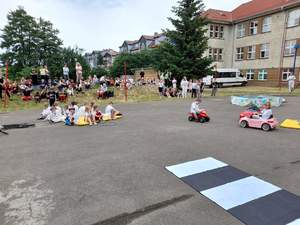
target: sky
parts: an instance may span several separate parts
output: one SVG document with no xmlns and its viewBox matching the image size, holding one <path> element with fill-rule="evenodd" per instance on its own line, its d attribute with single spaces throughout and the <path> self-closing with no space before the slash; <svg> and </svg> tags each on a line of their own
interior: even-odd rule
<svg viewBox="0 0 300 225">
<path fill-rule="evenodd" d="M 177 0 L 8 0 L 0 0 L 0 30 L 7 24 L 6 16 L 9 11 L 14 10 L 19 6 L 23 6 L 29 15 L 36 17 L 41 17 L 51 21 L 60 32 L 59 37 L 63 40 L 64 46 L 78 47 L 82 48 L 86 52 L 110 48 L 118 51 L 124 40 L 134 40 L 139 39 L 142 34 L 151 35 L 155 32 L 159 32 L 163 29 L 172 27 L 167 18 L 173 16 L 171 12 L 172 6 L 177 5 Z M 204 0 L 206 9 L 211 8 L 226 10 L 230 11 L 235 7 L 250 0 Z"/>
</svg>

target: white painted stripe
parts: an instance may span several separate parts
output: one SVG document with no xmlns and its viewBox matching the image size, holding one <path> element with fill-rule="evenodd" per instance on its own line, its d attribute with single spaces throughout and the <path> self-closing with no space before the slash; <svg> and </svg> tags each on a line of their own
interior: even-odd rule
<svg viewBox="0 0 300 225">
<path fill-rule="evenodd" d="M 226 210 L 242 205 L 249 202 L 260 198 L 281 190 L 282 189 L 278 187 L 264 181 L 252 176 L 232 182 L 213 188 L 200 192 L 202 194 Z"/>
<path fill-rule="evenodd" d="M 298 219 L 294 221 L 286 225 L 300 225 L 300 219 Z"/>
<path fill-rule="evenodd" d="M 166 167 L 167 171 L 168 170 L 179 178 L 180 178 L 201 173 L 212 170 L 227 166 L 229 166 L 228 165 L 224 163 L 213 158 L 209 157 L 204 159 L 193 161 L 181 164 Z"/>
</svg>

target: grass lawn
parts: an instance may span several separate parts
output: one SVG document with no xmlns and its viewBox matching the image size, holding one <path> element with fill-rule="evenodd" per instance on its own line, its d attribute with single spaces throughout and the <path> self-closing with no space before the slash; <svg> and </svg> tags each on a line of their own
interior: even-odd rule
<svg viewBox="0 0 300 225">
<path fill-rule="evenodd" d="M 288 94 L 287 88 L 246 86 L 247 87 L 231 87 L 218 89 L 217 95 L 222 97 L 236 95 L 267 95 L 300 96 L 300 88 L 296 89 L 292 95 Z M 67 102 L 75 101 L 81 104 L 85 103 L 94 102 L 102 107 L 112 101 L 115 103 L 125 103 L 124 92 L 119 90 L 120 89 L 115 89 L 115 97 L 107 100 L 98 100 L 96 96 L 96 89 L 93 89 L 83 94 L 78 94 L 75 96 L 69 98 Z M 128 103 L 134 103 L 152 101 L 167 100 L 167 98 L 160 99 L 158 95 L 158 91 L 156 87 L 136 87 L 128 91 Z M 0 112 L 8 112 L 21 110 L 32 109 L 42 109 L 45 103 L 47 105 L 47 100 L 37 104 L 33 101 L 26 102 L 22 101 L 20 96 L 14 95 L 10 100 L 7 107 L 5 109 L 3 101 L 0 105 Z M 206 89 L 204 93 L 204 97 L 210 97 L 211 89 Z M 63 106 L 66 103 L 62 103 Z"/>
</svg>

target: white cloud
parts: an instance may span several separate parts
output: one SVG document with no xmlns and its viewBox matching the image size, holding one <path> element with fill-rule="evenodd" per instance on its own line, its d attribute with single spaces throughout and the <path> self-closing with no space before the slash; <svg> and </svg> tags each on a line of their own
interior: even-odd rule
<svg viewBox="0 0 300 225">
<path fill-rule="evenodd" d="M 25 10 L 31 15 L 35 17 L 42 17 L 52 22 L 56 28 L 60 29 L 60 36 L 64 41 L 64 46 L 78 46 L 88 51 L 105 48 L 113 48 L 118 51 L 118 45 L 121 45 L 123 40 L 131 40 L 139 38 L 143 34 L 152 34 L 155 32 L 159 32 L 164 28 L 171 27 L 167 17 L 172 16 L 171 11 L 172 6 L 177 5 L 177 0 L 84 0 L 0 0 L 0 18 L 5 18 L 8 12 L 17 8 L 17 6 L 24 6 Z M 216 8 L 226 10 L 231 10 L 238 5 L 248 0 L 224 0 L 221 3 L 220 0 L 205 0 L 204 2 L 207 8 Z M 0 19 L 0 27 L 3 28 L 7 22 L 6 19 Z"/>
</svg>

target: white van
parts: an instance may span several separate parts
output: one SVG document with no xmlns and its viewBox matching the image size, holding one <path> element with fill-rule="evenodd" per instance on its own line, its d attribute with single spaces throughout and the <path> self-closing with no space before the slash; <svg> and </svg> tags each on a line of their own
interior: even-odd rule
<svg viewBox="0 0 300 225">
<path fill-rule="evenodd" d="M 243 76 L 238 69 L 218 69 L 212 72 L 216 75 L 209 75 L 203 78 L 203 82 L 204 82 L 206 86 L 211 86 L 213 77 L 215 77 L 218 85 L 218 87 L 229 86 L 243 86 L 247 85 L 248 81 L 247 81 L 246 77 Z"/>
</svg>

